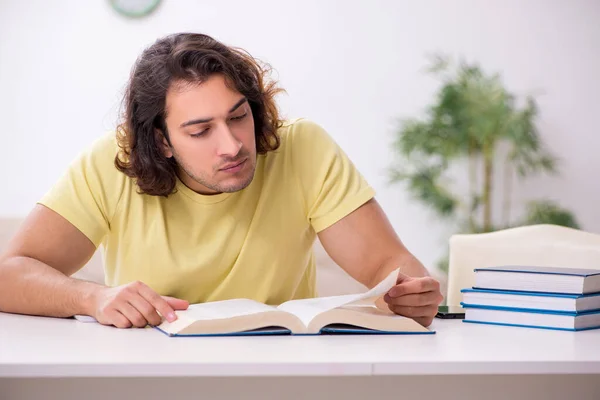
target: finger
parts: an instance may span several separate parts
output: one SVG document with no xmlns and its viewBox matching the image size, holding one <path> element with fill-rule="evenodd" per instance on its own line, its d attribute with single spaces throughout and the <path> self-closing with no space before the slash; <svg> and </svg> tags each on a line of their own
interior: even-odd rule
<svg viewBox="0 0 600 400">
<path fill-rule="evenodd" d="M 188 308 L 190 303 L 186 300 L 176 298 L 168 296 L 161 296 L 162 298 L 166 300 L 169 305 L 175 310 L 184 310 Z"/>
<path fill-rule="evenodd" d="M 111 309 L 105 313 L 106 318 L 99 322 L 106 325 L 112 325 L 118 328 L 124 329 L 132 327 L 132 322 L 128 319 L 116 309 Z"/>
<path fill-rule="evenodd" d="M 438 305 L 442 301 L 440 292 L 435 291 L 428 292 L 415 294 L 407 294 L 402 296 L 396 297 L 392 297 L 388 295 L 384 295 L 384 299 L 388 304 L 398 306 L 417 306 Z"/>
<path fill-rule="evenodd" d="M 129 303 L 139 312 L 150 325 L 155 326 L 159 325 L 162 321 L 162 318 L 158 314 L 155 309 L 145 298 L 140 295 L 134 296 L 130 299 L 129 298 Z"/>
<path fill-rule="evenodd" d="M 433 305 L 425 306 L 403 306 L 389 305 L 390 310 L 396 314 L 411 318 L 424 317 L 433 317 L 437 312 L 438 307 Z"/>
<path fill-rule="evenodd" d="M 165 299 L 150 288 L 145 285 L 140 285 L 139 292 L 145 300 L 149 302 L 167 321 L 171 322 L 175 321 L 177 317 L 172 306 Z"/>
<path fill-rule="evenodd" d="M 429 327 L 432 324 L 433 320 L 434 317 L 418 317 L 413 319 L 421 325 L 425 327 Z"/>
<path fill-rule="evenodd" d="M 387 293 L 392 297 L 397 297 L 409 294 L 418 293 L 422 293 L 426 292 L 439 290 L 439 283 L 434 279 L 430 277 L 424 277 L 403 282 L 391 288 Z"/>
<path fill-rule="evenodd" d="M 406 281 L 410 281 L 412 278 L 405 274 L 401 272 L 399 272 L 396 280 L 396 284 L 399 284 Z"/>
<path fill-rule="evenodd" d="M 128 302 L 123 303 L 119 304 L 117 310 L 127 318 L 131 322 L 133 326 L 140 328 L 144 327 L 149 323 L 140 312 L 132 305 Z"/>
<path fill-rule="evenodd" d="M 377 298 L 374 303 L 377 308 L 383 311 L 385 311 L 389 310 L 389 307 L 385 297 L 388 295 L 384 295 Z"/>
</svg>

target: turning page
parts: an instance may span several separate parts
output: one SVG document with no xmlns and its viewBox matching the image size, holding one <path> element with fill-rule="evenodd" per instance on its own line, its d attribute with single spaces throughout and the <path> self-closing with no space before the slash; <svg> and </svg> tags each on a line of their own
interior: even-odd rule
<svg viewBox="0 0 600 400">
<path fill-rule="evenodd" d="M 307 299 L 296 300 L 292 300 L 281 304 L 277 309 L 296 315 L 303 323 L 307 328 L 314 317 L 322 313 L 342 306 L 372 297 L 378 297 L 384 294 L 392 288 L 396 283 L 399 271 L 399 268 L 392 272 L 382 281 L 376 286 L 365 293 Z"/>
</svg>

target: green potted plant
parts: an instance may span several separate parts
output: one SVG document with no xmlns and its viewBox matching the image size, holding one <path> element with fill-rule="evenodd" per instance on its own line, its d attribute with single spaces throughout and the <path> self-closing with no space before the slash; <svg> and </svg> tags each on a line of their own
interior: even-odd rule
<svg viewBox="0 0 600 400">
<path fill-rule="evenodd" d="M 391 183 L 405 183 L 412 196 L 431 208 L 438 216 L 454 221 L 460 233 L 477 233 L 530 224 L 552 224 L 580 228 L 573 214 L 559 205 L 546 199 L 533 200 L 526 204 L 525 217 L 515 218 L 511 215 L 514 179 L 525 179 L 540 173 L 557 173 L 558 159 L 546 149 L 536 128 L 537 104 L 532 96 L 525 97 L 519 107 L 517 98 L 506 89 L 499 74 L 486 75 L 479 65 L 462 62 L 454 63 L 447 57 L 437 55 L 428 71 L 441 78 L 442 83 L 433 103 L 427 108 L 425 117 L 402 120 L 395 136 L 394 148 L 397 159 L 390 171 Z M 462 191 L 450 178 L 455 168 L 464 168 L 468 179 L 468 188 Z M 501 201 L 501 215 L 493 215 L 494 201 Z M 446 260 L 441 260 L 439 268 L 446 269 Z"/>
</svg>

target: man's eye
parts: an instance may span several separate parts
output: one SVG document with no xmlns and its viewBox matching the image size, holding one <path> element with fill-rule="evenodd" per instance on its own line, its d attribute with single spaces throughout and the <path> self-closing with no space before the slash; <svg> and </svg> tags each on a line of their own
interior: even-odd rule
<svg viewBox="0 0 600 400">
<path fill-rule="evenodd" d="M 233 117 L 232 116 L 231 120 L 240 120 L 244 119 L 247 115 L 247 113 L 245 113 L 239 116 Z"/>
<path fill-rule="evenodd" d="M 208 132 L 209 129 L 208 128 L 200 132 L 193 134 L 192 134 L 189 136 L 196 137 L 200 137 L 204 135 Z"/>
</svg>

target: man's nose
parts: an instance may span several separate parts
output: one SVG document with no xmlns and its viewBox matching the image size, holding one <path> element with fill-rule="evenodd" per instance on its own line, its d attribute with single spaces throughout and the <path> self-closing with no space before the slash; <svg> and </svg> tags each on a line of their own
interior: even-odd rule
<svg viewBox="0 0 600 400">
<path fill-rule="evenodd" d="M 233 157 L 237 156 L 242 146 L 242 142 L 237 139 L 233 134 L 227 125 L 224 125 L 219 131 L 219 142 L 217 148 L 217 152 L 219 156 L 229 157 Z"/>
</svg>

